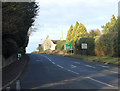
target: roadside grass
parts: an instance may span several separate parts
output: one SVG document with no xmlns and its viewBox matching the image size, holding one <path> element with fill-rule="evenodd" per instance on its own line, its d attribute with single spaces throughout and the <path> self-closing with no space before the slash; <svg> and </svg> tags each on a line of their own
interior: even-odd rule
<svg viewBox="0 0 120 91">
<path fill-rule="evenodd" d="M 61 54 L 54 54 L 57 55 L 69 57 L 80 59 L 85 60 L 92 62 L 98 62 L 106 64 L 111 64 L 120 66 L 120 58 L 118 57 L 104 57 L 94 56 L 90 56 L 82 55 L 82 56 L 78 54 L 63 54 L 59 53 Z"/>
</svg>

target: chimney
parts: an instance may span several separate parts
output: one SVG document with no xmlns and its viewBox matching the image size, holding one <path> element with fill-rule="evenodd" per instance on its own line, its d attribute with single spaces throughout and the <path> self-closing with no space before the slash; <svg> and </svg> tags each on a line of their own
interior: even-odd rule
<svg viewBox="0 0 120 91">
<path fill-rule="evenodd" d="M 46 39 L 50 39 L 49 35 L 47 35 Z"/>
</svg>

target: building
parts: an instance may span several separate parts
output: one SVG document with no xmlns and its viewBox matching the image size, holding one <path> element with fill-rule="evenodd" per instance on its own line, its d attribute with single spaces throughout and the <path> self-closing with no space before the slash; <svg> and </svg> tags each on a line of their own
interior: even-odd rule
<svg viewBox="0 0 120 91">
<path fill-rule="evenodd" d="M 45 41 L 44 42 L 41 46 L 42 46 L 44 51 L 48 49 L 53 50 L 55 50 L 55 46 L 61 41 L 59 40 L 50 40 L 50 38 L 51 37 L 47 36 Z"/>
</svg>

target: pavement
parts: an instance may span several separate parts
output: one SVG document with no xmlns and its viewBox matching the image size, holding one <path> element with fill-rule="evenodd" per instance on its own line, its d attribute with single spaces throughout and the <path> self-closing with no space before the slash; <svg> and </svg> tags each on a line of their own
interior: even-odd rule
<svg viewBox="0 0 120 91">
<path fill-rule="evenodd" d="M 86 61 L 78 59 L 60 56 L 55 55 L 39 54 L 28 54 L 30 58 L 28 65 L 24 73 L 17 81 L 17 82 L 9 86 L 9 89 L 14 90 L 36 90 L 40 91 L 43 89 L 76 89 L 80 90 L 82 89 L 90 91 L 119 91 L 118 76 L 118 68 L 117 66 L 107 65 L 99 63 Z M 102 89 L 104 90 L 101 90 Z"/>
<path fill-rule="evenodd" d="M 9 84 L 10 85 L 17 81 L 24 71 L 27 65 L 28 61 L 29 58 L 25 55 L 23 56 L 22 56 L 21 60 L 17 61 L 19 60 L 17 60 L 13 63 L 9 65 L 8 66 L 3 68 L 2 71 L 2 88 L 3 90 L 7 88 L 8 86 L 9 88 Z"/>
</svg>

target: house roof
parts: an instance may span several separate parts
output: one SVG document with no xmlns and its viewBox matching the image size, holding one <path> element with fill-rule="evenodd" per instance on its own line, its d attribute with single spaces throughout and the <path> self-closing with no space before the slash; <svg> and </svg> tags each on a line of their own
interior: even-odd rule
<svg viewBox="0 0 120 91">
<path fill-rule="evenodd" d="M 42 44 L 39 44 L 39 46 L 40 48 Z"/>
<path fill-rule="evenodd" d="M 58 44 L 60 41 L 61 40 L 51 40 L 54 44 Z"/>
</svg>

